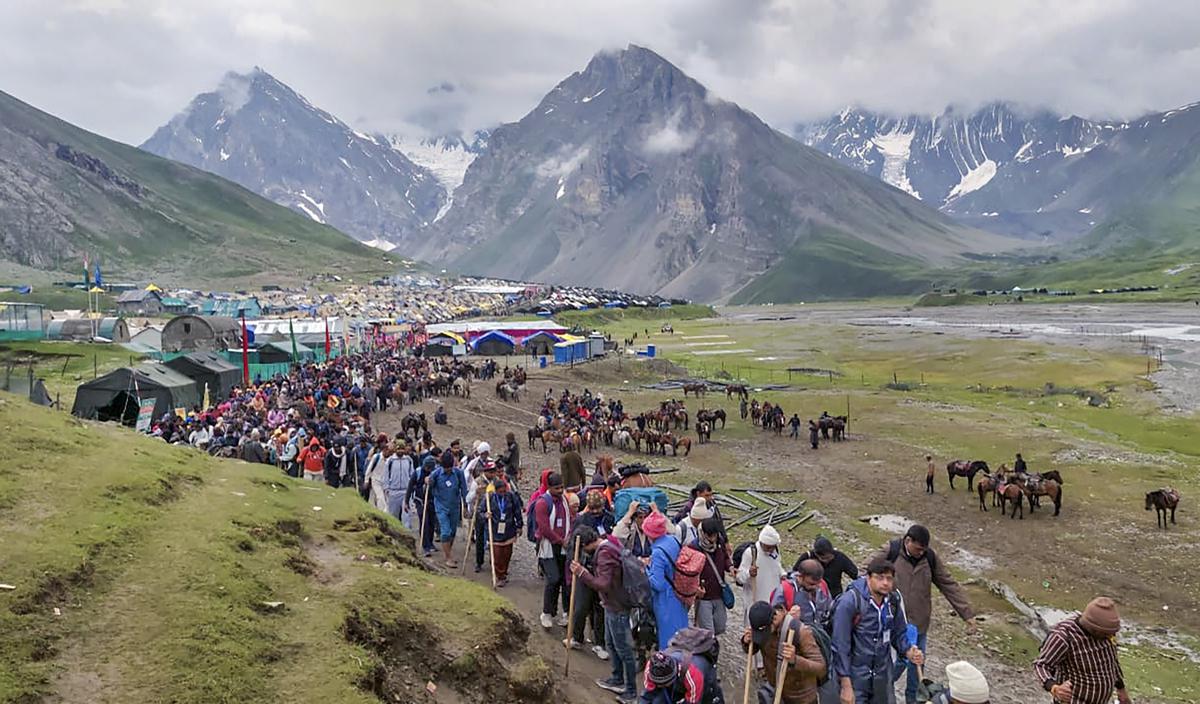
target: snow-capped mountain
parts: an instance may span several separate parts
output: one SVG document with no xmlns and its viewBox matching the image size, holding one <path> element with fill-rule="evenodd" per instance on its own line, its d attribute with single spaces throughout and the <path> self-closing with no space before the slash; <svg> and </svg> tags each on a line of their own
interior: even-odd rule
<svg viewBox="0 0 1200 704">
<path fill-rule="evenodd" d="M 144 150 L 218 174 L 276 202 L 302 212 L 315 221 L 333 226 L 365 242 L 384 249 L 433 221 L 449 199 L 436 176 L 395 149 L 382 137 L 361 133 L 315 105 L 258 67 L 248 74 L 228 73 L 215 91 L 198 95 L 185 109 L 140 146 Z"/>
<path fill-rule="evenodd" d="M 1031 222 L 1052 219 L 1035 217 L 1049 210 L 1065 185 L 1052 176 L 1059 164 L 1078 158 L 1107 143 L 1115 135 L 1128 128 L 1126 123 L 1095 121 L 1077 117 L 1061 117 L 1045 111 L 1025 112 L 1005 103 L 995 103 L 968 114 L 949 108 L 940 115 L 895 117 L 849 108 L 827 121 L 798 127 L 797 138 L 850 166 L 873 175 L 952 215 L 999 229 L 1030 235 L 1045 235 L 1048 227 Z M 1063 237 L 1077 236 L 1094 224 L 1094 218 L 1077 209 L 1073 214 L 1056 213 L 1050 232 Z"/>
<path fill-rule="evenodd" d="M 420 138 L 397 134 L 386 136 L 390 145 L 415 163 L 429 170 L 445 190 L 448 198 L 433 219 L 434 223 L 446 214 L 452 203 L 454 190 L 462 183 L 468 168 L 477 156 L 487 147 L 489 132 L 483 130 L 474 132 L 469 141 L 460 134 Z"/>
</svg>

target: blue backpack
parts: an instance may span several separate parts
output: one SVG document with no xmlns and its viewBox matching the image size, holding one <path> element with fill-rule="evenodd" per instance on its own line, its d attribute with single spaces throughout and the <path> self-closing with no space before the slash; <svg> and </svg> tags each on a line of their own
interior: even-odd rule
<svg viewBox="0 0 1200 704">
<path fill-rule="evenodd" d="M 625 516 L 632 501 L 636 501 L 643 506 L 648 506 L 653 503 L 657 505 L 659 512 L 666 516 L 669 502 L 667 495 L 662 489 L 653 487 L 645 488 L 627 488 L 618 490 L 614 496 L 614 516 L 619 519 Z"/>
</svg>

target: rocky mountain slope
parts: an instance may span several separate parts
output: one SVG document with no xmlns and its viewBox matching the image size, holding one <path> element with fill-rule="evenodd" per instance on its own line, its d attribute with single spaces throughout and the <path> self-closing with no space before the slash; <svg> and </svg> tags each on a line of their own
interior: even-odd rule
<svg viewBox="0 0 1200 704">
<path fill-rule="evenodd" d="M 84 253 L 103 260 L 107 271 L 143 278 L 160 275 L 168 278 L 186 271 L 190 281 L 252 277 L 284 277 L 323 271 L 376 271 L 393 265 L 340 232 L 270 202 L 224 179 L 82 130 L 0 92 L 0 258 L 34 268 L 75 272 L 82 264 Z"/>
<path fill-rule="evenodd" d="M 1195 105 L 1126 122 L 1099 121 L 1023 110 L 997 102 L 969 114 L 950 109 L 937 116 L 889 116 L 850 108 L 827 121 L 797 127 L 797 138 L 844 163 L 906 191 L 962 221 L 985 228 L 1042 240 L 1065 241 L 1081 236 L 1134 202 L 1134 191 L 1141 197 L 1171 190 L 1169 163 L 1199 155 L 1185 138 L 1200 121 L 1200 109 Z M 1134 180 L 1113 172 L 1138 173 Z"/>
<path fill-rule="evenodd" d="M 585 68 L 560 83 L 524 118 L 491 131 L 488 148 L 469 165 L 452 207 L 430 232 L 404 242 L 415 256 L 453 265 L 466 271 L 517 278 L 598 285 L 712 301 L 726 299 L 740 291 L 744 300 L 776 300 L 917 290 L 927 285 L 923 268 L 956 262 L 963 253 L 995 250 L 1010 243 L 960 225 L 904 193 L 846 167 L 776 131 L 742 108 L 721 100 L 652 51 L 632 45 L 622 52 L 597 54 Z"/>
<path fill-rule="evenodd" d="M 146 151 L 200 168 L 229 179 L 269 199 L 303 213 L 315 222 L 329 224 L 365 242 L 386 248 L 432 221 L 447 202 L 446 192 L 434 174 L 391 147 L 384 138 L 358 132 L 257 67 L 249 74 L 228 73 L 215 91 L 200 94 L 180 113 L 141 146 Z"/>
</svg>

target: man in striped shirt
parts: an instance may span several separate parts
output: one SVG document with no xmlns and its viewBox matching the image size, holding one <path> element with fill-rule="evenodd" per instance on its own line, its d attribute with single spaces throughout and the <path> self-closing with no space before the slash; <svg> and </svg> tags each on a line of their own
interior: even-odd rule
<svg viewBox="0 0 1200 704">
<path fill-rule="evenodd" d="M 1042 644 L 1038 658 L 1034 661 L 1034 669 L 1044 688 L 1061 704 L 1108 704 L 1115 688 L 1120 704 L 1131 704 L 1131 700 L 1126 690 L 1118 657 L 1115 637 L 1120 628 L 1119 615 L 1112 598 L 1098 597 L 1090 602 L 1080 616 L 1063 621 L 1054 627 Z"/>
</svg>

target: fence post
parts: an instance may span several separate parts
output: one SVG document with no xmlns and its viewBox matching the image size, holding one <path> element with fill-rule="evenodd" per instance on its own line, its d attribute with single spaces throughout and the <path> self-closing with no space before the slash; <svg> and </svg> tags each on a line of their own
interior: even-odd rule
<svg viewBox="0 0 1200 704">
<path fill-rule="evenodd" d="M 98 354 L 94 352 L 93 362 L 94 374 L 94 378 L 98 378 Z"/>
</svg>

